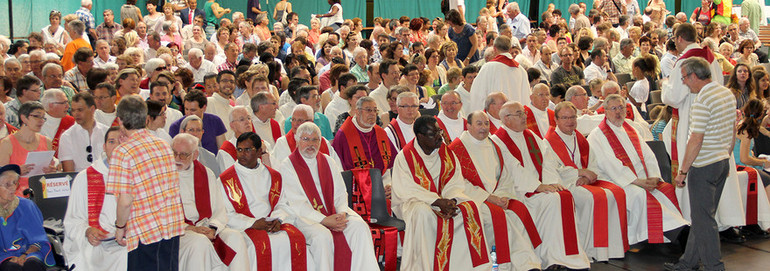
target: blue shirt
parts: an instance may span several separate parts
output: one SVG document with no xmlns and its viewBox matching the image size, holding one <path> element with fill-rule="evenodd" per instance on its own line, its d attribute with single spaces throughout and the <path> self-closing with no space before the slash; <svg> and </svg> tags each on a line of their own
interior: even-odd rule
<svg viewBox="0 0 770 271">
<path fill-rule="evenodd" d="M 217 143 L 216 137 L 224 134 L 227 130 L 222 121 L 218 116 L 209 113 L 205 113 L 202 119 L 204 132 L 201 139 L 201 145 L 211 153 L 218 153 L 219 147 Z M 169 130 L 169 135 L 173 138 L 179 133 L 181 122 L 187 117 L 181 118 L 170 125 Z"/>
<path fill-rule="evenodd" d="M 472 45 L 470 38 L 475 38 L 475 29 L 471 25 L 466 23 L 460 33 L 456 33 L 451 27 L 448 31 L 448 35 L 451 40 L 457 44 L 457 56 L 456 56 L 459 60 L 464 61 L 470 52 Z M 477 59 L 476 55 L 470 56 L 469 64 L 475 62 Z"/>
<path fill-rule="evenodd" d="M 523 13 L 519 13 L 516 17 L 512 19 L 508 19 L 507 24 L 511 26 L 512 30 L 512 36 L 520 40 L 524 38 L 531 33 L 530 27 L 530 23 L 529 19 Z"/>
<path fill-rule="evenodd" d="M 75 14 L 79 17 L 77 18 L 84 23 L 86 27 L 85 31 L 87 32 L 91 29 L 95 29 L 95 21 L 93 16 L 90 11 L 84 7 L 82 7 L 78 10 L 77 10 Z"/>
<path fill-rule="evenodd" d="M 320 128 L 322 137 L 329 141 L 333 141 L 334 135 L 331 130 L 330 123 L 327 117 L 323 114 L 317 112 L 314 114 L 314 118 L 313 122 Z M 284 133 L 288 133 L 292 127 L 291 123 L 292 117 L 290 117 L 285 120 Z"/>
</svg>

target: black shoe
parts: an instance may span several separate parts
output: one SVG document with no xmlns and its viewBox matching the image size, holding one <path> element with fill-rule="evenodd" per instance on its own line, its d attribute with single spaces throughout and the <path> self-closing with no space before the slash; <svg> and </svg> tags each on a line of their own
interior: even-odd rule
<svg viewBox="0 0 770 271">
<path fill-rule="evenodd" d="M 738 244 L 744 243 L 747 239 L 742 235 L 739 232 L 736 228 L 729 228 L 729 229 L 722 231 L 719 233 L 721 241 L 729 243 Z"/>
<path fill-rule="evenodd" d="M 770 237 L 770 234 L 766 231 L 762 229 L 759 225 L 753 224 L 755 225 L 749 225 L 741 227 L 740 230 L 741 234 L 742 234 L 747 237 L 758 238 L 765 238 L 765 239 Z"/>
<path fill-rule="evenodd" d="M 688 267 L 683 264 L 680 262 L 667 262 L 662 266 L 664 266 L 664 270 L 669 271 L 674 271 L 693 270 L 698 270 L 698 268 L 696 267 Z"/>
</svg>

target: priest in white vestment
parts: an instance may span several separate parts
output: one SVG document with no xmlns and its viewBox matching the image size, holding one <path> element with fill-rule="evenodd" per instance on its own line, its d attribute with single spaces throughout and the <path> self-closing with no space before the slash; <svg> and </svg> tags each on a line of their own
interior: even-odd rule
<svg viewBox="0 0 770 271">
<path fill-rule="evenodd" d="M 63 243 L 64 252 L 67 257 L 68 266 L 74 265 L 83 270 L 127 270 L 127 251 L 125 247 L 118 244 L 114 239 L 108 237 L 114 236 L 117 202 L 115 196 L 111 194 L 105 194 L 105 187 L 104 178 L 108 172 L 108 162 L 112 151 L 119 143 L 119 128 L 112 128 L 107 132 L 103 147 L 107 155 L 104 159 L 95 160 L 92 165 L 78 174 L 72 183 L 71 192 L 67 207 L 67 211 L 63 221 L 65 229 L 65 239 Z"/>
<path fill-rule="evenodd" d="M 466 125 L 467 122 L 462 112 L 463 103 L 458 93 L 454 91 L 448 91 L 443 94 L 440 103 L 441 109 L 436 117 L 438 123 L 444 134 L 446 144 L 449 144 L 463 133 L 463 131 L 467 130 Z"/>
<path fill-rule="evenodd" d="M 252 114 L 253 114 L 251 123 L 254 131 L 265 142 L 269 145 L 268 151 L 272 151 L 272 146 L 275 146 L 276 141 L 283 136 L 283 127 L 280 125 L 286 120 L 277 109 L 276 99 L 270 92 L 260 92 L 253 96 L 247 109 L 251 109 Z"/>
<path fill-rule="evenodd" d="M 493 134 L 503 125 L 501 119 L 499 112 L 502 107 L 508 100 L 507 96 L 502 92 L 496 92 L 489 94 L 485 100 L 484 109 L 486 113 L 489 120 L 490 130 L 490 134 Z"/>
<path fill-rule="evenodd" d="M 623 188 L 626 193 L 626 203 L 628 211 L 628 238 L 631 245 L 647 240 L 651 243 L 661 243 L 676 240 L 682 227 L 689 224 L 682 216 L 675 202 L 674 187 L 660 180 L 660 172 L 654 153 L 641 138 L 640 134 L 632 127 L 626 119 L 626 112 L 625 101 L 621 96 L 613 94 L 606 97 L 604 105 L 607 109 L 606 120 L 588 136 L 589 145 L 599 156 L 608 158 L 598 165 L 599 174 L 606 176 L 608 180 Z M 617 159 L 611 159 L 615 157 L 622 157 L 626 160 Z M 657 211 L 651 214 L 650 210 Z"/>
<path fill-rule="evenodd" d="M 237 141 L 238 159 L 236 163 L 221 174 L 219 180 L 219 190 L 223 196 L 227 217 L 227 227 L 234 230 L 238 231 L 248 247 L 248 256 L 250 260 L 250 270 L 256 271 L 258 266 L 270 265 L 271 270 L 314 270 L 315 264 L 305 248 L 302 234 L 294 227 L 295 217 L 289 210 L 285 194 L 287 187 L 278 172 L 260 162 L 259 155 L 264 149 L 258 136 L 250 131 L 239 136 Z M 269 254 L 260 246 L 270 246 Z M 297 245 L 302 249 L 298 251 L 292 249 L 293 245 Z"/>
<path fill-rule="evenodd" d="M 396 100 L 398 117 L 392 120 L 386 130 L 388 136 L 393 146 L 395 146 L 397 150 L 401 150 L 404 146 L 410 142 L 415 136 L 412 126 L 414 122 L 420 114 L 419 111 L 419 98 L 416 93 L 408 92 L 402 92 L 397 97 L 397 102 Z"/>
<path fill-rule="evenodd" d="M 533 87 L 530 97 L 531 105 L 525 105 L 525 111 L 527 115 L 527 128 L 542 139 L 545 135 L 551 126 L 555 125 L 554 111 L 548 108 L 551 96 L 549 87 L 546 84 L 540 83 Z"/>
<path fill-rule="evenodd" d="M 581 244 L 589 257 L 597 261 L 607 261 L 611 258 L 623 258 L 628 246 L 626 231 L 626 219 L 625 192 L 618 186 L 606 181 L 606 177 L 597 174 L 597 154 L 591 149 L 585 137 L 576 130 L 578 109 L 571 102 L 562 102 L 555 107 L 556 127 L 551 127 L 545 136 L 544 143 L 550 151 L 545 155 L 545 159 L 556 161 L 556 170 L 565 185 L 573 194 L 575 202 L 579 230 L 581 234 Z"/>
<path fill-rule="evenodd" d="M 501 270 L 523 270 L 540 269 L 541 261 L 535 252 L 526 227 L 524 223 L 530 223 L 530 228 L 535 226 L 528 211 L 524 219 L 508 207 L 511 201 L 516 201 L 513 178 L 512 173 L 523 170 L 520 165 L 506 167 L 505 163 L 510 163 L 514 161 L 504 161 L 500 147 L 489 138 L 489 121 L 484 111 L 477 111 L 470 114 L 468 120 L 468 129 L 449 146 L 458 158 L 461 164 L 461 171 L 464 178 L 465 194 L 476 203 L 481 213 L 488 245 L 496 247 L 497 261 Z M 495 209 L 501 210 L 502 218 L 498 221 L 496 215 L 491 212 Z M 503 254 L 506 250 L 510 253 L 506 258 Z M 532 233 L 538 235 L 536 229 Z M 500 239 L 507 237 L 507 240 Z"/>
<path fill-rule="evenodd" d="M 577 117 L 577 124 L 576 131 L 579 132 L 585 136 L 589 135 L 591 131 L 597 127 L 605 117 L 603 115 L 597 114 L 588 107 L 589 97 L 588 92 L 581 86 L 576 85 L 570 87 L 565 94 L 565 101 L 571 102 L 578 110 Z"/>
<path fill-rule="evenodd" d="M 484 236 L 478 212 L 468 215 L 473 210 L 477 210 L 474 203 L 464 192 L 463 176 L 460 171 L 460 162 L 443 142 L 441 131 L 433 117 L 423 116 L 415 121 L 417 137 L 408 143 L 396 157 L 392 175 L 392 208 L 395 215 L 405 220 L 406 226 L 403 247 L 401 269 L 406 270 L 443 270 L 447 266 L 452 270 L 490 270 L 491 264 L 488 258 L 489 248 Z M 466 235 L 467 229 L 475 229 L 471 235 Z M 436 241 L 438 232 L 441 232 L 441 240 Z M 451 247 L 451 254 L 447 252 Z"/>
<path fill-rule="evenodd" d="M 213 93 L 211 97 L 207 97 L 206 113 L 212 114 L 220 117 L 223 123 L 229 123 L 229 115 L 234 104 L 234 100 L 232 96 L 236 86 L 236 78 L 234 72 L 224 70 L 218 73 L 217 79 L 218 87 L 217 92 Z M 228 130 L 225 134 L 225 138 L 231 138 L 233 135 L 232 131 Z"/>
<path fill-rule="evenodd" d="M 510 100 L 519 102 L 523 104 L 529 104 L 530 100 L 530 88 L 526 70 L 517 63 L 509 52 L 511 48 L 511 41 L 509 37 L 502 35 L 496 38 L 494 42 L 494 55 L 491 61 L 484 64 L 479 71 L 470 90 L 471 94 L 470 106 L 470 110 L 482 110 L 484 107 L 484 102 L 487 96 L 494 92 L 503 92 Z"/>
<path fill-rule="evenodd" d="M 274 161 L 276 168 L 297 148 L 297 142 L 294 138 L 297 128 L 302 124 L 306 122 L 313 122 L 313 117 L 315 114 L 310 106 L 302 104 L 295 106 L 295 107 L 292 113 L 291 121 L 292 129 L 277 140 L 271 154 L 271 160 Z M 320 152 L 328 155 L 340 165 L 340 161 L 330 142 L 323 137 L 321 140 L 321 145 L 319 149 Z"/>
<path fill-rule="evenodd" d="M 627 111 L 626 118 L 631 121 L 628 123 L 639 132 L 642 137 L 645 141 L 652 141 L 653 139 L 652 134 L 649 127 L 649 123 L 643 118 L 639 112 L 638 108 L 628 101 L 628 99 L 625 99 L 625 110 Z M 614 94 L 621 95 L 621 88 L 616 82 L 612 81 L 608 81 L 601 87 L 602 93 L 602 98 L 606 101 L 607 96 Z M 605 107 L 601 106 L 595 111 L 599 114 L 605 114 Z"/>
<path fill-rule="evenodd" d="M 180 236 L 180 250 L 179 269 L 184 270 L 228 270 L 248 270 L 250 263 L 246 242 L 237 231 L 227 228 L 227 216 L 224 204 L 216 177 L 211 169 L 207 168 L 195 159 L 198 149 L 198 138 L 186 133 L 179 133 L 172 141 L 171 146 L 175 156 L 175 160 L 180 180 L 180 194 L 187 224 L 184 235 Z M 223 242 L 232 249 L 234 256 L 228 266 L 218 255 L 212 242 Z"/>
<path fill-rule="evenodd" d="M 329 156 L 319 152 L 321 133 L 319 128 L 314 123 L 304 123 L 297 128 L 295 139 L 298 145 L 296 150 L 281 163 L 280 170 L 286 183 L 286 199 L 292 212 L 297 216 L 297 228 L 305 235 L 309 251 L 317 265 L 317 270 L 378 270 L 378 266 L 370 230 L 367 223 L 354 211 L 348 207 L 348 196 L 338 163 Z"/>
<path fill-rule="evenodd" d="M 233 132 L 234 137 L 225 141 L 216 154 L 216 160 L 219 168 L 223 171 L 233 165 L 237 159 L 236 144 L 237 138 L 242 134 L 248 132 L 252 132 L 251 119 L 253 118 L 246 107 L 242 106 L 235 106 L 230 114 L 230 118 L 229 129 Z M 262 139 L 262 143 L 265 147 L 265 153 L 261 155 L 262 162 L 271 167 L 270 153 L 271 145 L 266 143 L 264 139 Z"/>
<path fill-rule="evenodd" d="M 46 110 L 45 121 L 41 128 L 40 134 L 52 139 L 52 146 L 58 158 L 58 150 L 61 134 L 75 124 L 75 120 L 72 116 L 68 115 L 69 106 L 69 102 L 64 92 L 58 89 L 49 89 L 42 95 L 41 102 Z"/>
<path fill-rule="evenodd" d="M 116 91 L 113 85 L 109 83 L 100 83 L 92 92 L 97 110 L 94 112 L 94 118 L 100 123 L 109 127 L 114 126 L 119 126 L 116 117 Z"/>
<path fill-rule="evenodd" d="M 526 113 L 523 106 L 517 102 L 507 102 L 500 111 L 503 124 L 492 138 L 494 142 L 500 146 L 505 160 L 518 162 L 524 168 L 515 175 L 514 184 L 517 197 L 521 198 L 532 214 L 543 243 L 535 249 L 543 262 L 543 268 L 563 266 L 574 269 L 590 268 L 589 260 L 578 241 L 581 234 L 587 234 L 577 231 L 577 222 L 575 218 L 573 196 L 562 183 L 561 179 L 555 169 L 556 161 L 548 160 L 545 156 L 549 151 L 539 137 L 526 128 Z M 517 163 L 509 163 L 511 167 Z"/>
</svg>

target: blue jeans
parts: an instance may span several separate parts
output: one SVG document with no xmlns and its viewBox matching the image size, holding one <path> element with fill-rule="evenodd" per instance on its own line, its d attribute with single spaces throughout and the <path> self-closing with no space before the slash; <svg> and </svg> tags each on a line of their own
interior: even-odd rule
<svg viewBox="0 0 770 271">
<path fill-rule="evenodd" d="M 127 258 L 127 270 L 146 271 L 154 270 L 161 271 L 178 271 L 179 239 L 179 235 L 170 239 L 166 239 L 150 244 L 143 244 L 140 242 L 137 248 L 129 252 Z"/>
</svg>

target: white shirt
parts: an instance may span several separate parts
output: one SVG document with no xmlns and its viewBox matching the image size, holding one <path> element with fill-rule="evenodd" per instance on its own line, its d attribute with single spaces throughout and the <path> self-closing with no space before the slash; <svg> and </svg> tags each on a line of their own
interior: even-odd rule
<svg viewBox="0 0 770 271">
<path fill-rule="evenodd" d="M 186 68 L 193 72 L 194 78 L 194 82 L 203 82 L 204 80 L 205 75 L 209 74 L 210 73 L 217 73 L 216 67 L 215 64 L 210 61 L 203 59 L 201 64 L 199 68 L 195 69 L 192 65 L 188 63 L 185 67 Z"/>
<path fill-rule="evenodd" d="M 222 96 L 218 92 L 214 92 L 212 96 L 207 98 L 207 102 L 206 113 L 212 114 L 218 116 L 222 121 L 227 129 L 227 133 L 225 135 L 226 138 L 230 138 L 234 135 L 232 131 L 229 127 L 230 119 L 230 114 L 232 111 L 232 106 L 230 106 L 230 100 Z"/>
<path fill-rule="evenodd" d="M 165 131 L 169 131 L 170 126 L 175 122 L 180 119 L 184 116 L 182 112 L 176 109 L 167 106 L 165 114 L 166 114 L 166 122 L 164 128 Z"/>
<path fill-rule="evenodd" d="M 97 108 L 94 114 L 94 119 L 95 117 L 96 121 L 109 127 L 112 126 L 113 123 L 116 117 L 116 111 L 115 111 L 111 113 L 107 113 Z"/>
<path fill-rule="evenodd" d="M 55 118 L 46 113 L 45 116 L 46 116 L 46 120 L 44 124 L 42 125 L 40 133 L 41 134 L 51 139 L 54 139 L 62 119 L 63 118 Z"/>
<path fill-rule="evenodd" d="M 325 114 L 329 122 L 332 129 L 336 126 L 337 117 L 342 114 L 350 111 L 350 106 L 347 100 L 340 97 L 339 91 L 332 94 L 333 95 L 331 100 L 324 110 L 324 114 Z"/>
<path fill-rule="evenodd" d="M 170 145 L 172 140 L 169 133 L 163 128 L 159 128 L 155 130 L 153 130 L 147 129 L 148 132 L 154 136 L 159 138 L 165 141 Z"/>
<path fill-rule="evenodd" d="M 606 71 L 601 67 L 592 62 L 590 65 L 583 70 L 584 74 L 584 77 L 586 82 L 590 82 L 592 79 L 599 78 L 603 80 L 606 80 L 608 75 Z"/>
<path fill-rule="evenodd" d="M 104 68 L 105 64 L 110 63 L 115 63 L 116 59 L 116 57 L 114 56 L 108 56 L 107 62 L 106 60 L 105 62 L 102 58 L 97 55 L 93 60 L 93 68 Z"/>
<path fill-rule="evenodd" d="M 642 111 L 646 111 L 646 102 L 649 96 L 650 88 L 649 82 L 646 77 L 642 79 L 636 81 L 633 85 L 631 89 L 628 94 L 633 97 L 635 101 L 642 104 Z"/>
<path fill-rule="evenodd" d="M 528 47 L 523 49 L 521 55 L 524 55 L 529 62 L 530 63 L 535 63 L 541 58 L 540 56 L 540 52 L 537 50 L 535 50 L 535 54 L 533 55 L 531 54 L 532 50 Z"/>
<path fill-rule="evenodd" d="M 528 107 L 530 108 L 533 114 L 536 121 L 541 134 L 543 138 L 550 128 L 548 115 L 547 110 L 541 110 L 530 104 Z"/>
<path fill-rule="evenodd" d="M 388 95 L 389 89 L 381 83 L 381 84 L 368 95 L 374 99 L 379 110 L 379 114 L 385 113 L 391 110 L 390 106 L 388 102 Z"/>
<path fill-rule="evenodd" d="M 471 107 L 471 96 L 469 90 L 465 88 L 464 83 L 465 82 L 461 82 L 454 91 L 459 95 L 462 103 L 462 108 L 460 112 L 460 116 L 465 116 L 471 112 L 472 112 Z"/>
<path fill-rule="evenodd" d="M 445 114 L 442 109 L 437 116 L 441 120 L 445 126 L 447 130 L 449 138 L 453 140 L 459 137 L 463 133 L 464 129 L 464 118 L 458 116 L 458 119 L 451 119 Z"/>
<path fill-rule="evenodd" d="M 81 125 L 76 123 L 68 129 L 62 133 L 59 146 L 59 158 L 62 162 L 70 160 L 74 162 L 75 167 L 75 171 L 81 171 L 87 168 L 93 163 L 101 159 L 103 151 L 104 137 L 109 127 L 96 121 L 90 135 Z M 92 154 L 92 159 L 90 163 L 87 159 L 88 154 Z M 86 150 L 89 145 L 92 148 L 90 153 Z"/>
</svg>

